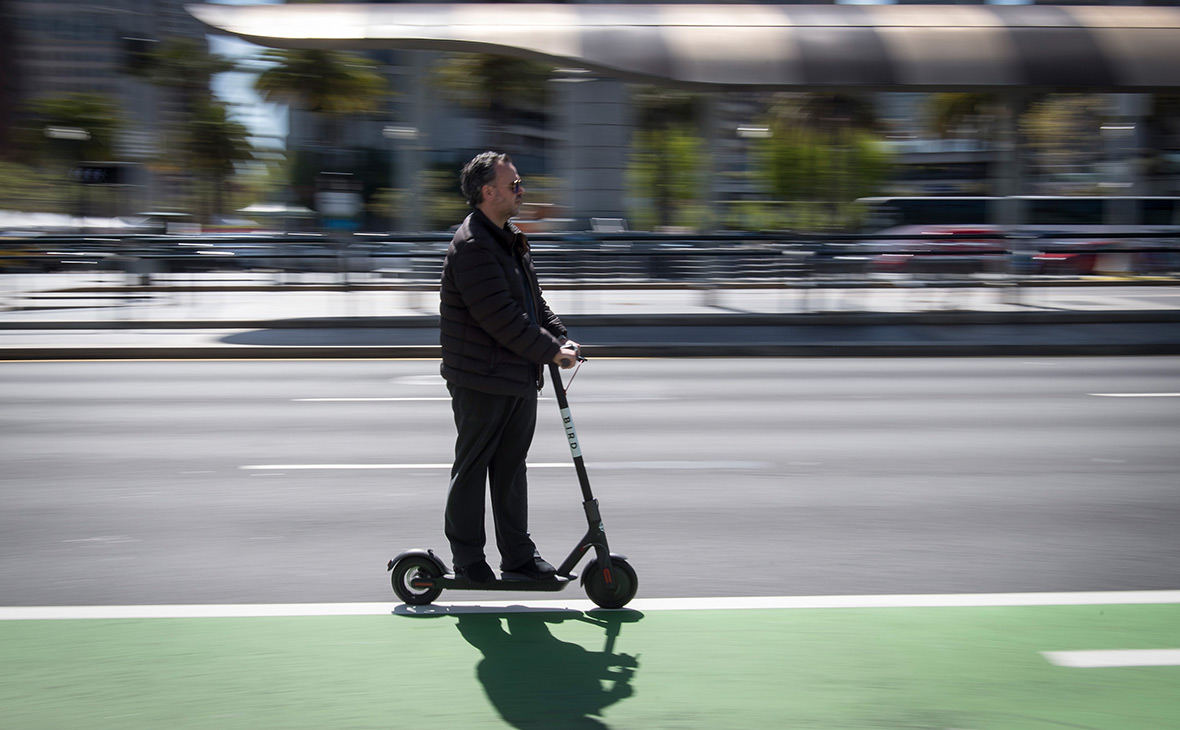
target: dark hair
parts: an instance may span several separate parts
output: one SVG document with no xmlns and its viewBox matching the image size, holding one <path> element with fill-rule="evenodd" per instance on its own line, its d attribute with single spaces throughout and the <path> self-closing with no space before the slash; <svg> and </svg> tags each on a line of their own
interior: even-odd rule
<svg viewBox="0 0 1180 730">
<path fill-rule="evenodd" d="M 507 164 L 511 163 L 511 159 L 507 154 L 487 151 L 478 155 L 464 166 L 460 174 L 460 184 L 461 190 L 468 204 L 474 208 L 483 202 L 482 186 L 493 183 L 496 175 L 495 166 L 500 163 Z"/>
</svg>

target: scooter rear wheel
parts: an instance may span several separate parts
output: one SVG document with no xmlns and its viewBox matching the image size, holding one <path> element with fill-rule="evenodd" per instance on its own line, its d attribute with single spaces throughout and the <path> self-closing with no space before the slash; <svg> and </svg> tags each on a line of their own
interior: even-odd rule
<svg viewBox="0 0 1180 730">
<path fill-rule="evenodd" d="M 417 578 L 437 578 L 442 576 L 436 563 L 428 558 L 416 555 L 403 558 L 394 565 L 391 578 L 392 586 L 395 593 L 406 605 L 426 605 L 431 603 L 441 595 L 443 589 L 437 585 L 423 588 L 411 584 Z"/>
<path fill-rule="evenodd" d="M 588 597 L 598 606 L 604 608 L 620 608 L 626 605 L 636 594 L 638 587 L 637 574 L 627 561 L 620 559 L 611 559 L 611 573 L 612 583 L 608 585 L 606 577 L 596 558 L 586 565 L 584 587 Z"/>
</svg>

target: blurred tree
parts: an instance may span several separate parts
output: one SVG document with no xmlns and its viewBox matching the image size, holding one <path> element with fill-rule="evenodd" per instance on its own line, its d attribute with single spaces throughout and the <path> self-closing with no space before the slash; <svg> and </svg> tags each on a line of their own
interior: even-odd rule
<svg viewBox="0 0 1180 730">
<path fill-rule="evenodd" d="M 845 130 L 850 129 L 872 132 L 878 131 L 879 123 L 872 105 L 865 98 L 843 94 L 808 93 L 793 99 L 790 94 L 780 95 L 780 111 L 804 126 L 821 131 Z"/>
<path fill-rule="evenodd" d="M 994 144 L 998 137 L 998 125 L 1005 112 L 998 96 L 990 93 L 936 93 L 929 96 L 926 112 L 926 127 L 942 138 L 969 138 L 983 140 Z"/>
<path fill-rule="evenodd" d="M 88 200 L 105 205 L 112 197 L 110 189 L 85 191 L 74 173 L 82 161 L 113 161 L 118 132 L 124 124 L 116 103 L 103 95 L 84 93 L 71 93 L 63 95 L 33 99 L 24 106 L 22 123 L 15 135 L 20 153 L 14 157 L 16 161 L 43 170 L 73 202 L 55 210 L 58 195 L 48 195 L 45 207 L 37 206 L 39 211 L 81 214 L 86 212 Z"/>
<path fill-rule="evenodd" d="M 973 183 L 969 192 L 990 195 L 1012 195 L 1023 183 L 1023 149 L 1025 141 L 1020 139 L 1019 124 L 1031 101 L 1041 96 L 1022 92 L 1006 94 L 965 92 L 932 94 L 928 97 L 925 118 L 926 128 L 942 138 L 976 140 L 987 153 L 987 172 L 983 178 Z"/>
<path fill-rule="evenodd" d="M 28 212 L 67 213 L 70 196 L 69 189 L 62 185 L 58 176 L 21 164 L 0 161 L 0 208 Z"/>
<path fill-rule="evenodd" d="M 638 228 L 700 227 L 706 224 L 709 189 L 706 177 L 711 167 L 708 147 L 700 127 L 706 104 L 702 95 L 656 86 L 640 86 L 633 89 L 632 100 L 636 110 L 638 131 L 633 137 L 630 161 L 627 176 L 632 206 L 628 216 Z"/>
<path fill-rule="evenodd" d="M 705 224 L 707 184 L 705 179 L 708 151 L 704 140 L 690 126 L 677 126 L 654 130 L 642 130 L 635 133 L 632 144 L 631 159 L 627 175 L 631 205 L 628 214 L 635 228 L 644 229 L 679 227 L 700 228 Z"/>
<path fill-rule="evenodd" d="M 214 75 L 234 70 L 236 66 L 235 61 L 209 52 L 206 44 L 196 39 L 184 37 L 170 37 L 137 53 L 133 63 L 128 68 L 130 72 L 157 86 L 173 91 L 187 113 L 195 113 L 201 105 L 209 103 L 212 99 L 211 81 Z"/>
<path fill-rule="evenodd" d="M 336 51 L 300 49 L 296 50 L 267 50 L 261 60 L 273 65 L 260 73 L 254 87 L 265 101 L 306 110 L 321 116 L 320 142 L 331 149 L 339 144 L 340 121 L 347 116 L 368 114 L 379 110 L 381 101 L 390 94 L 387 82 L 376 62 L 362 56 Z"/>
<path fill-rule="evenodd" d="M 420 184 L 420 193 L 427 230 L 446 230 L 454 227 L 462 221 L 470 211 L 459 189 L 459 169 L 439 168 L 424 171 Z M 548 204 L 558 193 L 560 179 L 543 176 L 530 176 L 525 181 L 526 188 L 524 210 L 521 218 L 529 216 L 529 208 L 534 206 L 543 210 L 548 208 Z M 368 214 L 376 220 L 386 221 L 393 217 L 401 217 L 401 206 L 409 204 L 406 192 L 387 188 L 378 189 L 370 200 Z M 537 217 L 545 217 L 543 212 Z"/>
<path fill-rule="evenodd" d="M 548 100 L 548 82 L 553 68 L 551 64 L 503 56 L 455 52 L 444 54 L 432 68 L 431 79 L 446 98 L 482 114 L 490 130 L 488 144 L 492 149 L 519 154 L 523 151 L 511 149 L 509 127 L 519 120 L 542 121 Z"/>
<path fill-rule="evenodd" d="M 203 197 L 198 189 L 209 179 L 210 171 L 207 150 L 198 151 L 192 147 L 194 140 L 203 140 L 202 144 L 208 145 L 209 132 L 211 108 L 215 106 L 211 84 L 214 75 L 234 70 L 236 66 L 234 61 L 209 52 L 207 44 L 202 40 L 184 37 L 167 37 L 156 43 L 138 43 L 128 49 L 127 72 L 159 88 L 164 95 L 183 110 L 182 116 L 161 117 L 168 126 L 163 129 L 163 149 L 152 168 L 158 187 L 154 196 L 158 202 L 171 199 L 171 204 L 185 209 Z M 227 178 L 221 177 L 214 188 L 222 188 Z M 209 213 L 207 198 L 203 217 L 207 220 Z"/>
<path fill-rule="evenodd" d="M 459 188 L 459 169 L 431 169 L 424 172 L 423 185 L 424 191 L 422 199 L 424 204 L 425 224 L 428 230 L 446 230 L 454 227 L 461 222 L 470 211 Z"/>
<path fill-rule="evenodd" d="M 185 149 L 191 170 L 206 183 L 209 195 L 203 218 L 208 221 L 215 215 L 226 212 L 224 205 L 228 179 L 234 175 L 236 164 L 254 159 L 252 148 L 247 139 L 249 132 L 244 125 L 229 118 L 225 104 L 212 102 L 198 106 L 185 130 Z"/>
<path fill-rule="evenodd" d="M 769 107 L 767 125 L 770 135 L 753 144 L 760 176 L 772 194 L 785 203 L 789 226 L 807 229 L 849 228 L 855 225 L 854 199 L 875 193 L 889 176 L 892 166 L 891 154 L 880 143 L 876 133 L 877 120 L 870 107 L 859 99 L 842 95 L 793 94 L 777 94 Z"/>
<path fill-rule="evenodd" d="M 1020 121 L 1021 133 L 1026 142 L 1032 174 L 1039 176 L 1038 189 L 1042 194 L 1092 194 L 1100 191 L 1096 174 L 1105 155 L 1103 126 L 1111 111 L 1108 99 L 1100 95 L 1074 94 L 1050 94 L 1033 102 Z"/>
<path fill-rule="evenodd" d="M 110 98 L 101 95 L 86 93 L 70 93 L 65 95 L 35 98 L 26 104 L 20 134 L 21 146 L 28 154 L 20 159 L 30 163 L 51 164 L 54 160 L 68 168 L 83 160 L 109 160 L 113 158 L 117 136 L 124 123 L 118 107 Z"/>
<path fill-rule="evenodd" d="M 317 179 L 324 170 L 344 171 L 353 166 L 342 159 L 342 132 L 345 119 L 380 111 L 382 101 L 392 93 L 376 62 L 361 55 L 328 50 L 267 50 L 260 60 L 268 66 L 258 76 L 253 87 L 265 101 L 307 111 L 315 115 L 319 122 L 315 135 L 319 149 L 289 150 L 291 176 L 289 182 L 299 203 L 314 210 Z M 381 175 L 388 176 L 387 166 Z M 355 160 L 355 150 L 349 154 Z"/>
</svg>

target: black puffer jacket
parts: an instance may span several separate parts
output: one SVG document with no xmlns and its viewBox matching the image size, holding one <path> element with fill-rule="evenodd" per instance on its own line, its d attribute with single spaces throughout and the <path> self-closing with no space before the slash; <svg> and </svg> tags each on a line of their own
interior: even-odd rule
<svg viewBox="0 0 1180 730">
<path fill-rule="evenodd" d="M 527 238 L 513 225 L 498 229 L 480 210 L 474 210 L 457 229 L 445 258 L 441 282 L 440 339 L 442 354 L 441 374 L 448 382 L 488 393 L 523 396 L 542 385 L 542 366 L 555 358 L 567 330 L 544 301 L 530 256 Z M 529 301 L 530 296 L 537 320 L 529 318 Z"/>
</svg>

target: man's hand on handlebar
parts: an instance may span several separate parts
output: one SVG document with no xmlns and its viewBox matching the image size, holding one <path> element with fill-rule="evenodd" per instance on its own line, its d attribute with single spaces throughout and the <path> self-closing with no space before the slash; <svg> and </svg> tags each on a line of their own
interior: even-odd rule
<svg viewBox="0 0 1180 730">
<path fill-rule="evenodd" d="M 580 345 L 572 340 L 567 340 L 561 347 L 553 362 L 557 364 L 564 369 L 572 368 L 580 359 Z"/>
</svg>

